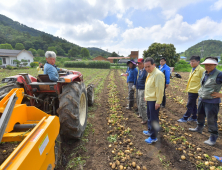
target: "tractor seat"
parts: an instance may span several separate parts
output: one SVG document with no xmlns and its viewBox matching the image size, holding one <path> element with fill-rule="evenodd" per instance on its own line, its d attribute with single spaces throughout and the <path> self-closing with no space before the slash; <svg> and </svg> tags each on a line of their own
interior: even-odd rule
<svg viewBox="0 0 222 170">
<path fill-rule="evenodd" d="M 50 80 L 48 74 L 39 74 L 37 77 L 37 82 L 54 82 Z"/>
</svg>

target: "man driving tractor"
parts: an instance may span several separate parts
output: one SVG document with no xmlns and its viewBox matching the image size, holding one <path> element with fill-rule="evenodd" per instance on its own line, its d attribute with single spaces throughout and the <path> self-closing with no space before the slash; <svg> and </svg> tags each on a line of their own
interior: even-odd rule
<svg viewBox="0 0 222 170">
<path fill-rule="evenodd" d="M 55 82 L 58 81 L 59 77 L 58 71 L 68 71 L 65 69 L 57 68 L 57 66 L 55 64 L 56 60 L 56 56 L 55 52 L 51 51 L 47 51 L 45 54 L 46 60 L 47 61 L 44 66 L 44 74 L 48 74 L 50 80 Z"/>
</svg>

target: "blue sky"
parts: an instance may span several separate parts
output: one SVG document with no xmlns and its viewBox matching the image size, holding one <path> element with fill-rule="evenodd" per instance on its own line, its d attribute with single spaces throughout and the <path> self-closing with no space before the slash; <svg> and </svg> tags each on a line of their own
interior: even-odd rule
<svg viewBox="0 0 222 170">
<path fill-rule="evenodd" d="M 117 51 L 121 55 L 127 56 L 131 50 L 139 50 L 140 57 L 142 57 L 143 50 L 147 49 L 153 42 L 166 43 L 173 43 L 177 52 L 183 52 L 188 48 L 203 40 L 211 39 L 222 40 L 222 0 L 170 0 L 80 0 L 31 0 L 0 0 L 0 7 L 1 5 L 0 13 L 26 25 L 57 36 L 67 39 L 67 40 L 84 47 L 96 47 L 101 48 L 110 52 Z"/>
</svg>

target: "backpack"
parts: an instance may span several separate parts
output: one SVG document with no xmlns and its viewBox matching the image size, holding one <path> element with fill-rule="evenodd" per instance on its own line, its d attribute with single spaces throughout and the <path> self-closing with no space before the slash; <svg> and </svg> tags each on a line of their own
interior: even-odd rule
<svg viewBox="0 0 222 170">
<path fill-rule="evenodd" d="M 175 77 L 178 78 L 182 78 L 180 74 L 176 73 L 175 72 Z"/>
</svg>

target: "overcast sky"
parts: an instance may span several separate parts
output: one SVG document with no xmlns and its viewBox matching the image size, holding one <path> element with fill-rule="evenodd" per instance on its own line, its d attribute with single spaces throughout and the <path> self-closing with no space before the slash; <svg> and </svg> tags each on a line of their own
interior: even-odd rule
<svg viewBox="0 0 222 170">
<path fill-rule="evenodd" d="M 0 0 L 0 13 L 12 19 L 28 26 L 66 39 L 83 47 L 97 47 L 110 52 L 114 51 L 122 55 L 127 56 L 133 50 L 139 50 L 141 58 L 143 50 L 147 49 L 153 42 L 166 43 L 171 43 L 175 45 L 177 52 L 182 52 L 191 46 L 203 40 L 211 39 L 222 40 L 222 0 Z"/>
</svg>

